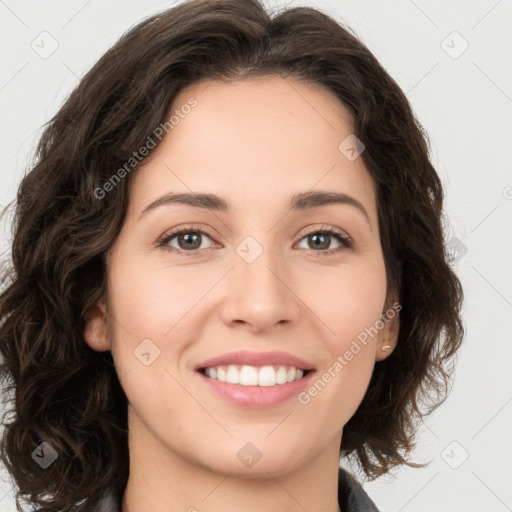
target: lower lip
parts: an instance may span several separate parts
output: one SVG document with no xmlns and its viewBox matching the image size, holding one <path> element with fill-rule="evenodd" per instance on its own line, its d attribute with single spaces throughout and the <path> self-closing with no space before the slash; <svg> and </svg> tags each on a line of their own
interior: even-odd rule
<svg viewBox="0 0 512 512">
<path fill-rule="evenodd" d="M 272 386 L 246 386 L 219 381 L 208 377 L 197 371 L 197 373 L 208 387 L 216 393 L 236 406 L 250 408 L 268 408 L 276 406 L 299 394 L 311 381 L 315 371 L 311 371 L 299 380 L 284 384 L 279 384 Z"/>
</svg>

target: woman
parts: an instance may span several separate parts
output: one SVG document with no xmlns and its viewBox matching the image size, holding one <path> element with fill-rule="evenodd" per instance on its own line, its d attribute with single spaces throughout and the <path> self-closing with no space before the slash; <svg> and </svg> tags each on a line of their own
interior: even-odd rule
<svg viewBox="0 0 512 512">
<path fill-rule="evenodd" d="M 271 17 L 257 0 L 191 0 L 142 22 L 123 36 L 87 74 L 46 128 L 38 148 L 38 162 L 23 180 L 18 191 L 11 280 L 0 297 L 2 375 L 12 399 L 13 422 L 6 423 L 1 456 L 22 496 L 43 511 L 65 510 L 136 511 L 281 510 L 335 511 L 378 510 L 355 479 L 339 466 L 341 457 L 358 463 L 368 478 L 375 478 L 402 464 L 418 466 L 409 460 L 418 421 L 446 397 L 450 365 L 464 335 L 460 315 L 462 289 L 447 260 L 442 227 L 442 186 L 428 155 L 427 138 L 401 90 L 361 42 L 331 18 L 312 8 L 293 8 Z"/>
</svg>

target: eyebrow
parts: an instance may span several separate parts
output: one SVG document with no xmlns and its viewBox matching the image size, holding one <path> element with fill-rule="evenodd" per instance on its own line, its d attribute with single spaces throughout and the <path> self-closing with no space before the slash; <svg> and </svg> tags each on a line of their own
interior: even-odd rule
<svg viewBox="0 0 512 512">
<path fill-rule="evenodd" d="M 213 211 L 228 212 L 231 210 L 230 202 L 214 194 L 204 193 L 176 193 L 168 192 L 146 206 L 139 216 L 139 220 L 151 211 L 161 206 L 178 203 L 188 205 Z M 288 205 L 290 210 L 298 211 L 302 211 L 332 204 L 340 204 L 354 207 L 362 213 L 371 227 L 370 219 L 367 211 L 362 204 L 356 199 L 348 195 L 343 193 L 324 191 L 309 191 L 307 192 L 297 193 L 292 196 Z"/>
</svg>

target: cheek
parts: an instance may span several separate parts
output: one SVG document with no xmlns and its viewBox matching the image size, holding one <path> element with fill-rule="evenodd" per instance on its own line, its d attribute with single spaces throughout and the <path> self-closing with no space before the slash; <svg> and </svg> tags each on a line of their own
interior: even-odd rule
<svg viewBox="0 0 512 512">
<path fill-rule="evenodd" d="M 198 299 L 208 291 L 207 283 L 195 280 L 183 273 L 172 273 L 163 269 L 145 267 L 143 264 L 128 265 L 118 259 L 116 268 L 112 270 L 109 296 L 113 318 L 112 322 L 112 354 L 119 379 L 129 401 L 137 412 L 150 421 L 148 414 L 155 414 L 159 417 L 172 417 L 172 411 L 178 409 L 184 413 L 190 405 L 190 398 L 177 382 L 181 380 L 176 373 L 176 362 L 185 349 L 190 338 L 194 339 L 194 333 L 189 329 L 197 329 L 193 311 Z M 169 429 L 180 427 L 168 424 Z"/>
<path fill-rule="evenodd" d="M 375 362 L 375 343 L 380 333 L 379 327 L 383 324 L 379 322 L 386 296 L 386 275 L 383 260 L 376 259 L 373 265 L 362 266 L 357 272 L 352 269 L 341 269 L 333 275 L 329 281 L 316 288 L 316 312 L 328 328 L 322 338 L 323 344 L 329 355 L 326 359 L 325 365 L 319 373 L 316 388 L 313 393 L 325 388 L 329 388 L 324 398 L 344 414 L 343 423 L 353 414 L 362 400 L 370 381 Z"/>
<path fill-rule="evenodd" d="M 145 383 L 148 374 L 155 376 L 157 371 L 163 372 L 167 368 L 175 367 L 181 353 L 196 339 L 200 338 L 201 321 L 199 317 L 207 301 L 200 302 L 201 297 L 206 297 L 218 278 L 218 272 L 202 273 L 192 267 L 182 266 L 178 271 L 167 268 L 152 267 L 134 258 L 135 265 L 117 259 L 115 269 L 110 273 L 109 296 L 111 305 L 113 341 L 112 351 L 120 376 L 129 371 L 138 372 L 144 368 L 144 362 L 150 362 L 151 372 L 144 373 L 140 376 Z"/>
<path fill-rule="evenodd" d="M 142 259 L 135 258 L 130 262 L 117 261 L 115 269 L 112 269 L 109 285 L 111 302 L 115 307 L 116 319 L 126 330 L 140 333 L 145 330 L 154 333 L 158 333 L 158 337 L 164 337 L 189 311 L 193 309 L 199 298 L 207 292 L 214 282 L 215 276 L 200 275 L 192 266 L 184 266 L 174 269 L 161 265 L 151 266 Z"/>
<path fill-rule="evenodd" d="M 377 257 L 371 264 L 367 261 L 365 265 L 338 268 L 324 279 L 318 275 L 313 288 L 306 301 L 324 326 L 319 344 L 324 352 L 323 364 L 311 386 L 299 400 L 303 404 L 316 408 L 318 419 L 338 425 L 344 425 L 355 412 L 360 404 L 369 385 L 375 362 L 375 342 L 380 332 L 376 327 L 381 325 L 379 321 L 386 296 L 386 278 L 384 261 Z M 325 411 L 331 411 L 332 417 L 325 415 Z"/>
<path fill-rule="evenodd" d="M 315 289 L 313 307 L 328 328 L 328 334 L 325 339 L 329 340 L 330 349 L 338 354 L 350 349 L 353 340 L 367 341 L 370 345 L 375 337 L 375 326 L 382 313 L 386 297 L 386 279 L 384 263 L 378 259 L 373 266 L 369 265 L 358 269 L 343 268 L 332 274 L 324 282 L 318 283 Z"/>
</svg>

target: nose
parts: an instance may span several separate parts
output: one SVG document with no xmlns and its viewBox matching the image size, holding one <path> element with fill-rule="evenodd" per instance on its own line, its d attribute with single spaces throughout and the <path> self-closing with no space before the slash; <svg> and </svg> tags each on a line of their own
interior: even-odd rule
<svg viewBox="0 0 512 512">
<path fill-rule="evenodd" d="M 226 325 L 259 333 L 278 327 L 283 328 L 296 324 L 300 316 L 301 301 L 294 289 L 294 285 L 289 267 L 285 261 L 269 250 L 264 250 L 255 261 L 249 262 L 237 254 L 234 255 L 234 263 L 232 271 L 226 276 L 222 314 L 222 319 Z"/>
</svg>

